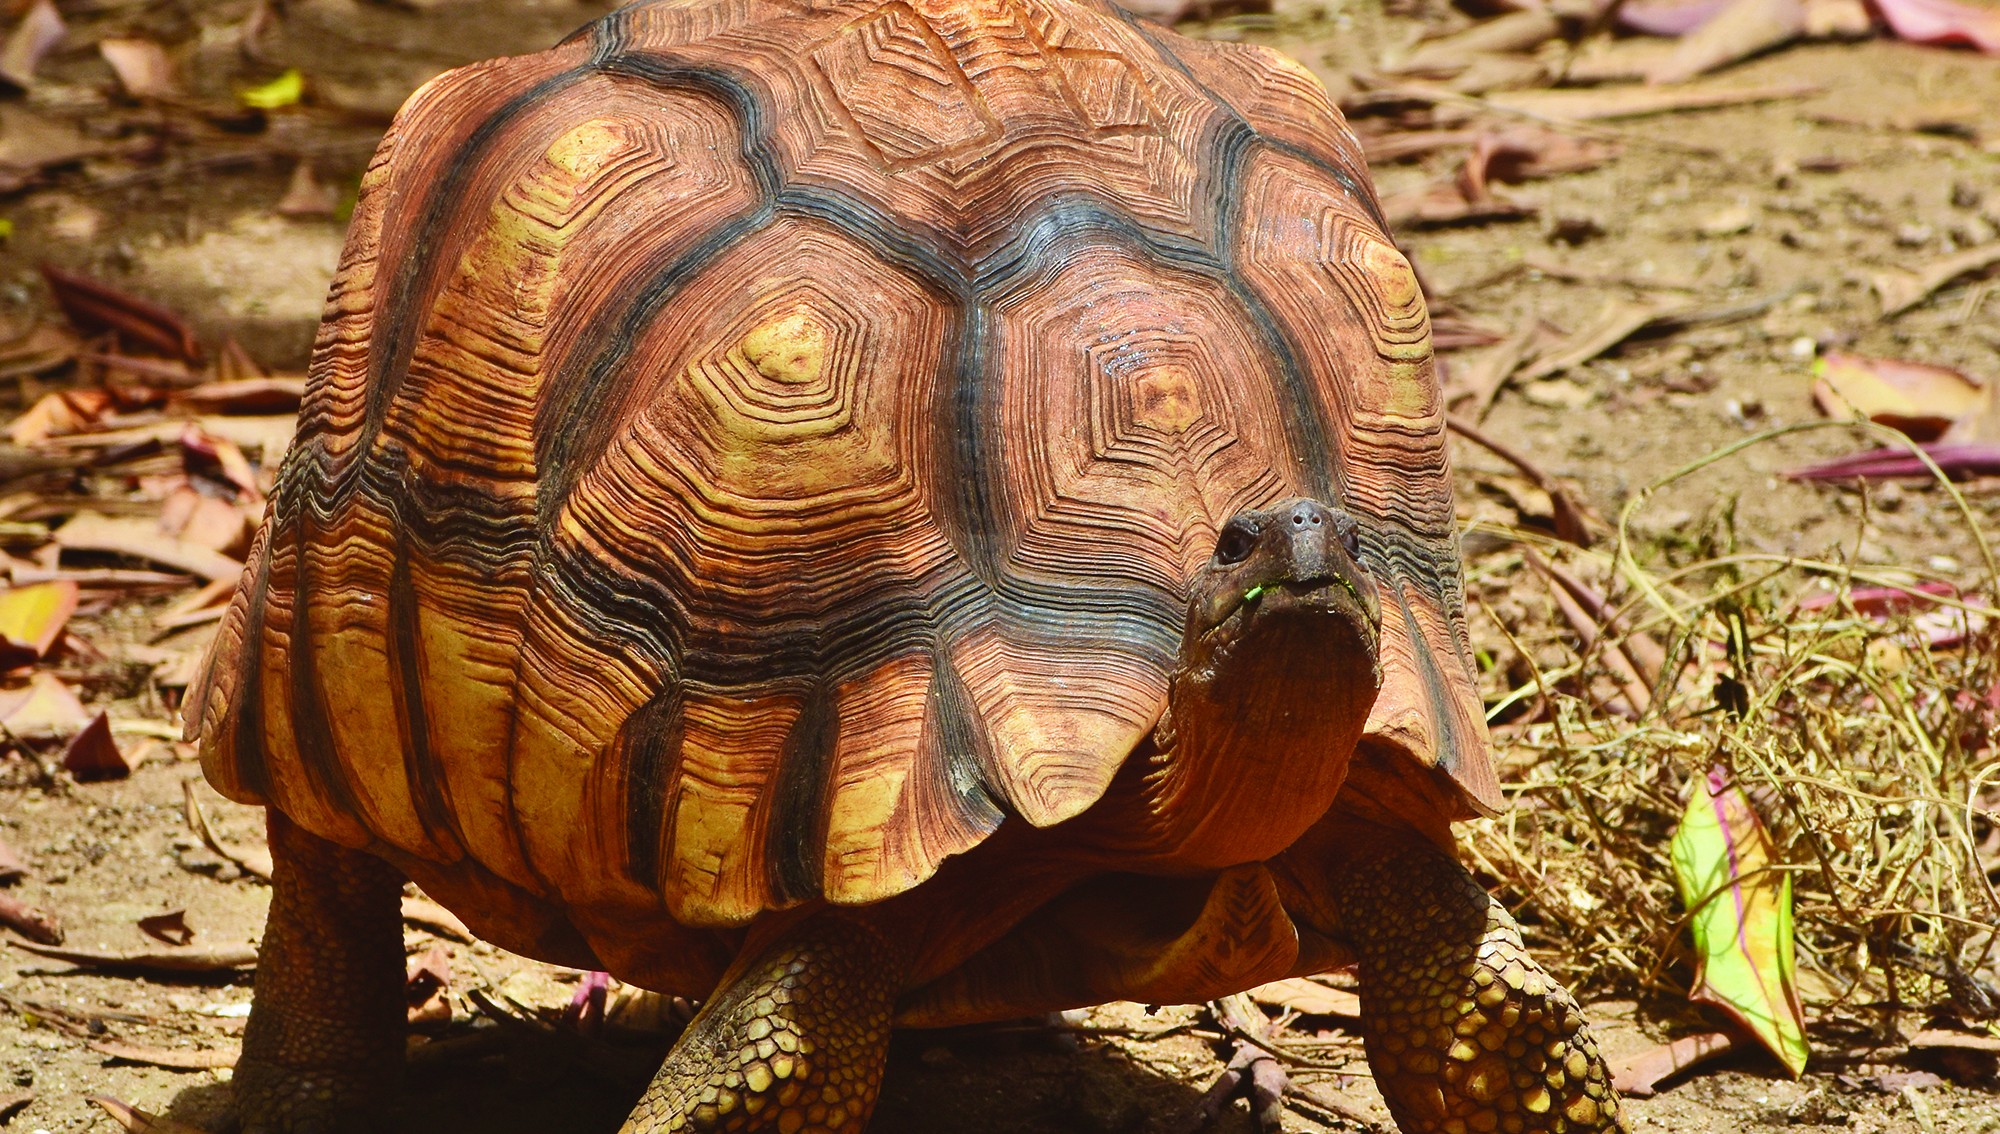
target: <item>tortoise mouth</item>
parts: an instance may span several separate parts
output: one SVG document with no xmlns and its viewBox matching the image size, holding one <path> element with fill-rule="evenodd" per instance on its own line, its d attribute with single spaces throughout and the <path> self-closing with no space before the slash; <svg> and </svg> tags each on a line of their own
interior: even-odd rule
<svg viewBox="0 0 2000 1134">
<path fill-rule="evenodd" d="M 1198 667 L 1213 670 L 1229 668 L 1229 660 L 1249 641 L 1269 636 L 1284 639 L 1311 623 L 1310 635 L 1334 638 L 1344 629 L 1372 660 L 1378 651 L 1377 621 L 1367 596 L 1355 580 L 1333 572 L 1306 579 L 1286 579 L 1252 586 L 1235 594 L 1220 612 L 1220 617 L 1196 635 L 1196 651 L 1207 655 Z"/>
</svg>

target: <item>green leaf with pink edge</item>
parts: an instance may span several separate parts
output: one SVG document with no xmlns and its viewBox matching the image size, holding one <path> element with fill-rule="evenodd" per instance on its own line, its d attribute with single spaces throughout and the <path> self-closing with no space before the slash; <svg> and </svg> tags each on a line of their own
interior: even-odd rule
<svg viewBox="0 0 2000 1134">
<path fill-rule="evenodd" d="M 1719 766 L 1697 781 L 1671 845 L 1671 858 L 1681 899 L 1689 910 L 1698 971 L 1690 998 L 1718 1006 L 1735 1018 L 1796 1076 L 1804 1070 L 1809 1052 L 1795 980 L 1795 945 L 1790 874 L 1777 862 L 1771 838 L 1745 794 Z"/>
</svg>

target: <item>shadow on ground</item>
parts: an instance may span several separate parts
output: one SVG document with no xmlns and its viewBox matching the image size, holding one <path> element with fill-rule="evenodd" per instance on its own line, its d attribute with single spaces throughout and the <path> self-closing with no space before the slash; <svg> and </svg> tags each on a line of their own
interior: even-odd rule
<svg viewBox="0 0 2000 1134">
<path fill-rule="evenodd" d="M 956 1031 L 899 1033 L 892 1044 L 890 1064 L 871 1134 L 915 1134 L 946 1130 L 971 1134 L 1126 1134 L 1173 1129 L 1200 1103 L 1200 1090 L 1135 1062 L 1117 1051 L 1085 1044 L 1071 1051 L 1055 1036 Z M 579 1134 L 613 1134 L 645 1088 L 648 1066 L 664 1053 L 663 1046 L 629 1045 L 617 1048 L 544 1037 L 512 1036 L 488 1054 L 412 1067 L 407 1087 L 381 1134 L 508 1134 L 557 1130 Z M 229 1087 L 206 1083 L 185 1088 L 174 1099 L 165 1116 L 210 1132 L 228 1129 Z M 1207 1128 L 1220 1134 L 1233 1130 L 1237 1115 L 1226 1113 L 1222 1121 Z"/>
</svg>

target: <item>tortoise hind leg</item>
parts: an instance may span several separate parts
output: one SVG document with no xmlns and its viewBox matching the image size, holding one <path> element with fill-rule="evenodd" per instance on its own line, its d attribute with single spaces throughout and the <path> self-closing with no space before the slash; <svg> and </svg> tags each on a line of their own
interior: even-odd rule
<svg viewBox="0 0 2000 1134">
<path fill-rule="evenodd" d="M 860 1134 L 875 1104 L 886 1056 L 894 1001 L 903 986 L 904 958 L 879 931 L 841 913 L 820 913 L 796 925 L 735 964 L 674 1047 L 620 1134 L 666 1134 L 679 1131 L 777 1132 L 781 1134 Z"/>
<path fill-rule="evenodd" d="M 305 1134 L 370 1128 L 367 1112 L 400 1080 L 404 1048 L 404 961 L 399 904 L 403 878 L 378 857 L 318 838 L 273 809 L 268 812 L 268 838 L 273 860 L 272 898 L 255 977 L 253 1007 L 244 1034 L 243 1052 L 231 1081 L 243 1134 Z"/>
<path fill-rule="evenodd" d="M 1513 918 L 1456 862 L 1417 832 L 1336 816 L 1285 857 L 1286 872 L 1300 889 L 1298 911 L 1311 926 L 1347 944 L 1358 959 L 1365 1047 L 1378 1085 L 1404 1134 L 1601 1132 L 1623 1130 L 1610 1075 L 1574 999 L 1529 957 Z M 1310 847 L 1311 859 L 1294 857 Z"/>
</svg>

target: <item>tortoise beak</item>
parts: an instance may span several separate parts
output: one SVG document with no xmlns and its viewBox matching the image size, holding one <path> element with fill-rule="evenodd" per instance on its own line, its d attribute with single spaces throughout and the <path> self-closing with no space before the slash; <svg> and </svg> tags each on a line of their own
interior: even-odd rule
<svg viewBox="0 0 2000 1134">
<path fill-rule="evenodd" d="M 1222 527 L 1214 556 L 1196 581 L 1189 611 L 1188 635 L 1214 639 L 1219 649 L 1242 637 L 1252 623 L 1292 615 L 1338 616 L 1351 625 L 1372 653 L 1376 647 L 1380 610 L 1375 585 L 1357 558 L 1359 547 L 1357 527 L 1350 517 L 1317 501 L 1297 498 L 1270 509 L 1241 512 Z"/>
</svg>

